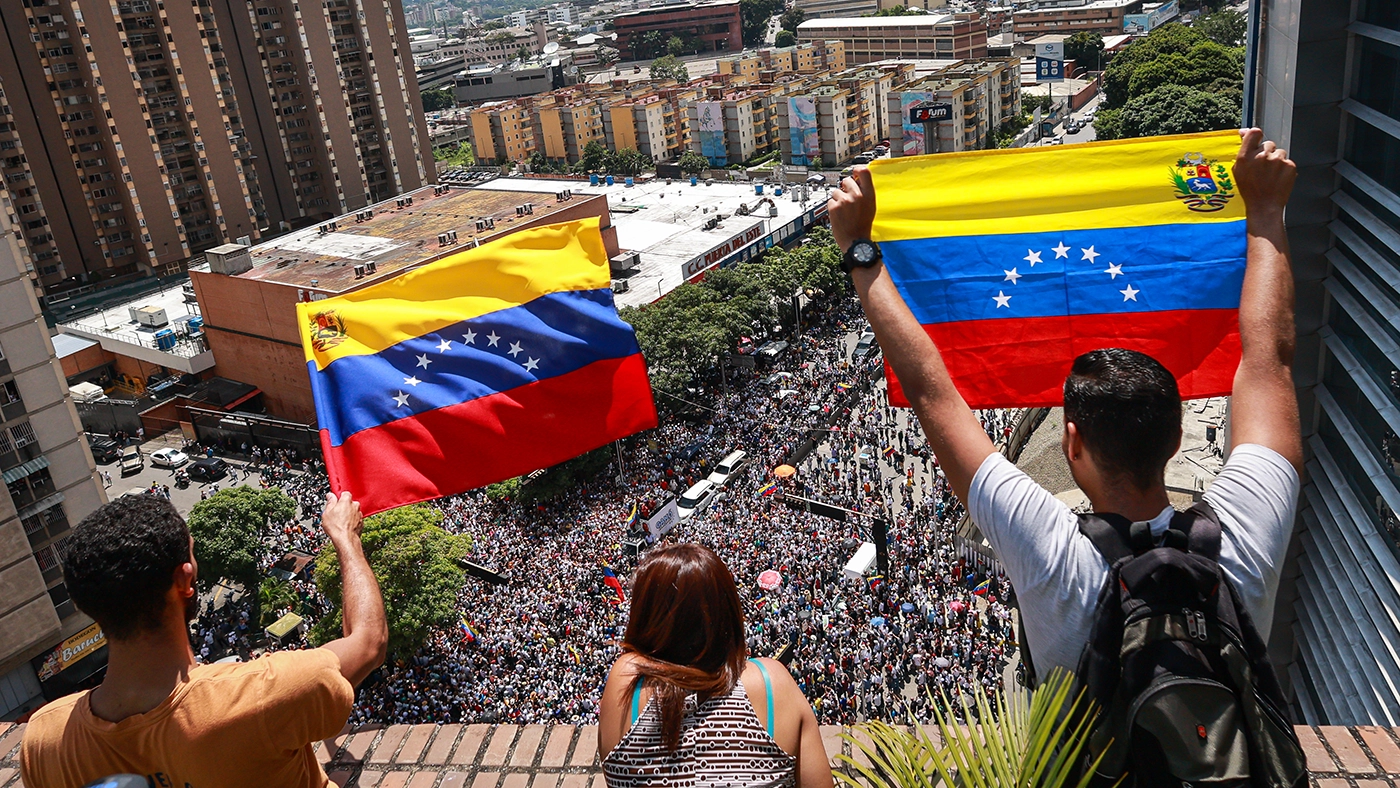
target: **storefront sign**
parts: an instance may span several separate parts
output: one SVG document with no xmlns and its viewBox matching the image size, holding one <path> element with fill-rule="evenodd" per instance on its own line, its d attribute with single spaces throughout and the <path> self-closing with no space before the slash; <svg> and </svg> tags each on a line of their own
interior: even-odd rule
<svg viewBox="0 0 1400 788">
<path fill-rule="evenodd" d="M 763 224 L 759 223 L 732 237 L 709 251 L 686 262 L 683 266 L 682 275 L 683 279 L 688 281 L 703 271 L 717 264 L 725 258 L 760 238 L 763 234 Z"/>
<path fill-rule="evenodd" d="M 98 624 L 94 623 L 66 640 L 47 655 L 37 671 L 37 675 L 40 681 L 47 681 L 106 644 L 106 639 Z"/>
</svg>

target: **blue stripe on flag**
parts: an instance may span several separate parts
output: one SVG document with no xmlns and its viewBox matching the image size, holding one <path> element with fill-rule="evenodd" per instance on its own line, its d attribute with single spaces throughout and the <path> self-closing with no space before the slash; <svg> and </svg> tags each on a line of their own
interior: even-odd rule
<svg viewBox="0 0 1400 788">
<path fill-rule="evenodd" d="M 922 325 L 971 320 L 1238 308 L 1245 263 L 1245 220 L 1229 222 L 1146 226 L 1058 232 L 934 238 L 883 242 L 881 246 L 887 267 L 904 298 Z"/>
</svg>

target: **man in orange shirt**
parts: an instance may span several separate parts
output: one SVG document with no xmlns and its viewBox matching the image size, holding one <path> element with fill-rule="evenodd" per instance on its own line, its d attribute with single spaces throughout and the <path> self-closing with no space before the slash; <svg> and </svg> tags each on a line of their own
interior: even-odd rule
<svg viewBox="0 0 1400 788">
<path fill-rule="evenodd" d="M 74 530 L 63 562 L 65 579 L 76 606 L 95 619 L 109 638 L 109 666 L 103 683 L 94 690 L 65 697 L 40 709 L 31 719 L 21 747 L 22 777 L 28 788 L 76 788 L 104 776 L 123 773 L 144 775 L 152 785 L 198 788 L 257 786 L 325 787 L 329 780 L 312 752 L 311 743 L 339 734 L 352 708 L 354 687 L 385 659 L 387 629 L 382 596 L 362 550 L 360 506 L 346 494 L 328 497 L 321 523 L 338 555 L 343 579 L 343 637 L 321 648 L 277 653 L 243 664 L 195 665 L 187 627 L 198 611 L 197 571 L 189 529 L 168 501 L 147 495 L 122 497 L 89 515 Z"/>
</svg>

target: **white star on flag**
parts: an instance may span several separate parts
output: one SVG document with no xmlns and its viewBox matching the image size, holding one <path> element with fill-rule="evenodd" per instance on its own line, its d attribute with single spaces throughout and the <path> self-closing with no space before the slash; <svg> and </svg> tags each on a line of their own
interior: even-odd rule
<svg viewBox="0 0 1400 788">
<path fill-rule="evenodd" d="M 1009 303 L 1011 296 L 1004 295 L 1004 291 L 999 291 L 998 295 L 992 298 L 997 304 L 997 308 L 1005 307 L 1009 308 Z"/>
<path fill-rule="evenodd" d="M 538 367 L 539 363 L 537 359 L 527 357 L 527 361 L 524 365 L 524 369 L 528 371 L 535 371 Z"/>
<path fill-rule="evenodd" d="M 1103 272 L 1111 276 L 1111 280 L 1116 278 L 1117 275 L 1122 275 L 1122 265 L 1110 263 L 1108 268 Z"/>
<path fill-rule="evenodd" d="M 1051 248 L 1056 254 L 1056 259 L 1063 258 L 1068 258 L 1068 252 L 1070 251 L 1071 247 L 1064 245 L 1063 241 L 1060 241 L 1058 246 Z"/>
<path fill-rule="evenodd" d="M 496 347 L 500 338 L 493 330 L 487 337 L 489 344 L 488 346 Z"/>
<path fill-rule="evenodd" d="M 476 336 L 476 332 L 469 330 L 464 335 L 464 344 L 469 344 L 474 345 Z"/>
<path fill-rule="evenodd" d="M 421 381 L 415 377 L 411 376 L 404 379 L 404 384 L 410 386 L 415 386 L 420 385 Z"/>
<path fill-rule="evenodd" d="M 417 362 L 416 366 L 426 369 L 431 362 L 428 358 L 426 354 L 421 355 L 417 356 Z"/>
<path fill-rule="evenodd" d="M 516 342 L 515 343 L 511 343 L 510 348 L 507 352 L 513 358 L 523 351 L 520 343 Z"/>
<path fill-rule="evenodd" d="M 442 339 L 437 348 L 440 353 L 447 352 L 450 348 L 450 340 Z"/>
<path fill-rule="evenodd" d="M 1096 252 L 1094 246 L 1092 246 L 1087 249 L 1081 249 L 1082 255 L 1082 260 L 1086 260 L 1093 264 L 1097 256 L 1101 254 Z"/>
<path fill-rule="evenodd" d="M 1033 268 L 1035 264 L 1042 262 L 1041 257 L 1042 252 L 1036 251 L 1028 250 L 1028 255 L 1023 259 L 1029 263 Z"/>
<path fill-rule="evenodd" d="M 1021 276 L 1018 272 L 1017 267 L 1009 270 L 1004 270 L 1005 276 L 1005 281 L 1011 281 L 1014 285 Z"/>
<path fill-rule="evenodd" d="M 396 396 L 392 397 L 396 404 L 396 407 L 407 407 L 409 395 L 400 391 Z"/>
<path fill-rule="evenodd" d="M 1137 301 L 1136 297 L 1140 290 L 1135 289 L 1129 284 L 1126 289 L 1118 292 L 1124 295 L 1124 302 L 1131 300 L 1133 301 Z"/>
</svg>

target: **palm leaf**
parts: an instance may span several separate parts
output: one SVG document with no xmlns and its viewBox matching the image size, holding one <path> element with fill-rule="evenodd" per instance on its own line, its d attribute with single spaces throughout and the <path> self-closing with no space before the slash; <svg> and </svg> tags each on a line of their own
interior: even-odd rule
<svg viewBox="0 0 1400 788">
<path fill-rule="evenodd" d="M 910 733 L 881 722 L 862 723 L 841 736 L 869 760 L 868 766 L 845 754 L 836 756 L 849 772 L 835 774 L 844 785 L 874 788 L 931 788 L 939 784 L 961 788 L 1086 788 L 1102 755 L 1070 785 L 1090 738 L 1097 712 L 1081 692 L 1075 693 L 1073 676 L 1058 670 L 1032 694 L 1016 686 L 996 693 L 992 700 L 980 693 L 971 700 L 961 695 L 956 703 L 968 725 L 959 726 L 949 713 L 955 706 L 940 693 L 941 703 L 933 703 L 935 720 L 942 742 L 941 747 L 911 718 Z"/>
</svg>

